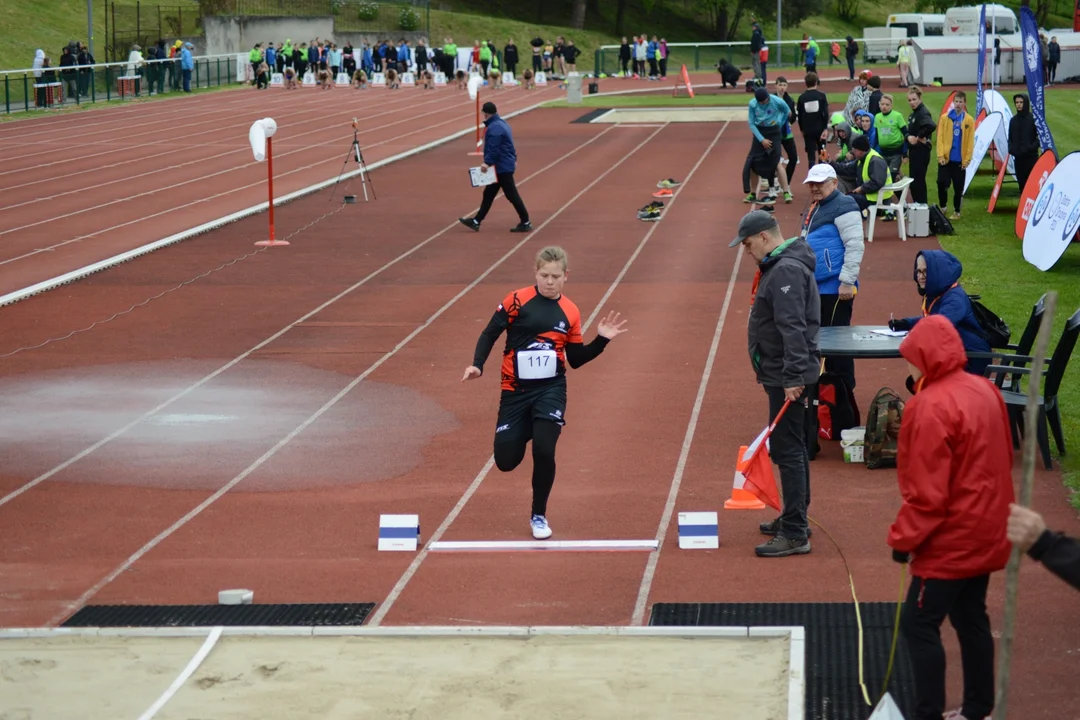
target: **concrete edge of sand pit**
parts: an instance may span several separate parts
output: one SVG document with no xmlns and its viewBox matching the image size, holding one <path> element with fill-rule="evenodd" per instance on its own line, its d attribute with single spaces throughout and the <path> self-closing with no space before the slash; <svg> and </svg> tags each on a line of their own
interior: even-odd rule
<svg viewBox="0 0 1080 720">
<path fill-rule="evenodd" d="M 159 638 L 206 637 L 219 630 L 223 637 L 520 637 L 561 635 L 566 636 L 598 636 L 720 638 L 789 638 L 788 699 L 787 720 L 805 720 L 805 632 L 802 626 L 759 627 L 754 626 L 693 627 L 689 626 L 396 626 L 382 627 L 301 626 L 295 627 L 219 626 L 213 627 L 55 628 L 0 628 L 0 640 L 39 639 L 70 637 L 155 637 Z"/>
</svg>

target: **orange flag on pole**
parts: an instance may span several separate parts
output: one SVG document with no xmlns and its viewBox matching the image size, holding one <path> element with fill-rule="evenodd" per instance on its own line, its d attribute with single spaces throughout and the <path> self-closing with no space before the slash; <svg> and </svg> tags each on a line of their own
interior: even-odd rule
<svg viewBox="0 0 1080 720">
<path fill-rule="evenodd" d="M 735 482 L 735 489 L 746 490 L 770 507 L 782 512 L 782 507 L 766 445 L 767 440 L 791 403 L 786 401 L 772 423 L 766 427 L 748 447 L 739 460 Z"/>
</svg>

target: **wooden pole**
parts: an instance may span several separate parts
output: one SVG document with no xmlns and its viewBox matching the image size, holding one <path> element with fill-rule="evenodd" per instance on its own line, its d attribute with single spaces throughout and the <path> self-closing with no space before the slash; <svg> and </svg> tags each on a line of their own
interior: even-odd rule
<svg viewBox="0 0 1080 720">
<path fill-rule="evenodd" d="M 1022 452 L 1022 475 L 1020 489 L 1019 504 L 1024 507 L 1030 507 L 1037 451 L 1036 447 L 1040 412 L 1039 401 L 1042 373 L 1049 342 L 1056 305 L 1057 293 L 1051 290 L 1046 296 L 1044 313 L 1039 331 L 1028 384 L 1028 394 L 1025 412 L 1025 434 Z M 1018 547 L 1014 546 L 1006 571 L 1006 580 L 1004 618 L 998 663 L 995 704 L 992 720 L 1005 720 L 1007 716 L 1008 687 L 1010 677 L 1012 645 L 1017 604 L 1018 577 L 1022 553 Z"/>
</svg>

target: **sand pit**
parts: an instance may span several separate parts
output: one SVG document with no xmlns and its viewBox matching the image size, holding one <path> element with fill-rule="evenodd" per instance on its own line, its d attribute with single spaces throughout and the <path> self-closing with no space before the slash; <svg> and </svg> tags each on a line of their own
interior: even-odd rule
<svg viewBox="0 0 1080 720">
<path fill-rule="evenodd" d="M 793 691 L 801 711 L 801 636 L 746 637 L 725 637 L 719 628 L 710 635 L 688 628 L 685 636 L 673 635 L 672 629 L 593 629 L 528 629 L 465 629 L 397 628 L 338 635 L 277 636 L 223 635 L 191 676 L 153 718 L 163 720 L 277 718 L 301 719 L 410 718 L 414 720 L 609 718 L 631 719 L 736 718 L 743 720 L 788 720 Z M 0 639 L 0 666 L 7 690 L 0 720 L 56 718 L 139 718 L 181 674 L 206 637 L 122 637 L 88 634 Z"/>
</svg>

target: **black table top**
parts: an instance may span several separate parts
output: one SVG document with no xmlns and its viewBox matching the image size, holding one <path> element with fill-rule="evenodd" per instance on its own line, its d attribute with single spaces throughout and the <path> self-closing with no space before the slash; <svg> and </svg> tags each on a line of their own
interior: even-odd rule
<svg viewBox="0 0 1080 720">
<path fill-rule="evenodd" d="M 871 326 L 843 326 L 821 327 L 819 331 L 818 345 L 821 355 L 826 357 L 879 358 L 900 358 L 899 346 L 904 338 L 878 334 L 870 331 L 877 329 L 888 330 L 887 326 L 869 325 Z"/>
</svg>

